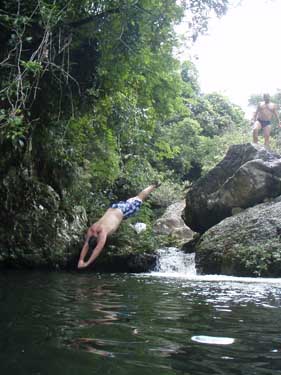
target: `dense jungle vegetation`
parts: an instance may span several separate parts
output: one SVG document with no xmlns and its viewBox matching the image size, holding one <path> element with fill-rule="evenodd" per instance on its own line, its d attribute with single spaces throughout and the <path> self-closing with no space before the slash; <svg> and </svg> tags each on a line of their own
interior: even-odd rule
<svg viewBox="0 0 281 375">
<path fill-rule="evenodd" d="M 158 179 L 164 181 L 156 199 L 163 207 L 181 196 L 184 184 L 192 182 L 219 161 L 230 143 L 249 140 L 249 127 L 240 108 L 234 105 L 225 97 L 216 93 L 205 95 L 200 90 L 196 66 L 190 61 L 179 62 L 175 57 L 174 50 L 180 45 L 174 28 L 186 15 L 190 21 L 186 37 L 195 42 L 198 35 L 207 30 L 209 14 L 224 15 L 229 5 L 227 0 L 188 0 L 184 1 L 168 0 L 102 0 L 98 1 L 82 0 L 36 0 L 20 1 L 2 0 L 0 12 L 0 146 L 1 151 L 0 172 L 2 181 L 9 175 L 24 176 L 51 186 L 59 194 L 62 208 L 84 205 L 91 220 L 99 215 L 112 199 L 126 197 L 134 194 L 152 181 Z M 148 204 L 142 214 L 147 221 L 152 215 Z"/>
</svg>

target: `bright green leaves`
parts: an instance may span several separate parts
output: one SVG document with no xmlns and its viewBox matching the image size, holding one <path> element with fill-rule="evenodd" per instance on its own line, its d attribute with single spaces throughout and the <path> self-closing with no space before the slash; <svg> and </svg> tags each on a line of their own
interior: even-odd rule
<svg viewBox="0 0 281 375">
<path fill-rule="evenodd" d="M 13 144 L 17 147 L 19 144 L 19 146 L 23 146 L 23 141 L 26 130 L 24 119 L 23 115 L 20 110 L 17 110 L 16 112 L 8 114 L 4 109 L 0 110 L 0 123 L 2 124 L 1 129 L 2 127 L 2 142 L 4 139 L 11 140 Z"/>
<path fill-rule="evenodd" d="M 33 75 L 41 74 L 39 73 L 43 71 L 42 63 L 37 61 L 22 61 L 20 62 L 23 67 L 27 72 L 32 74 Z"/>
<path fill-rule="evenodd" d="M 120 162 L 120 156 L 118 152 L 117 146 L 116 139 L 113 135 L 111 129 L 104 129 L 103 136 L 98 138 L 99 142 L 93 145 L 93 151 L 91 163 L 91 170 L 95 185 L 101 187 L 112 184 L 118 176 L 120 172 L 119 164 Z"/>
<path fill-rule="evenodd" d="M 1 61 L 5 60 L 4 69 L 0 73 L 3 116 L 21 111 L 9 120 L 4 137 L 20 138 L 22 134 L 27 134 L 32 145 L 32 152 L 26 147 L 33 169 L 43 181 L 60 190 L 68 191 L 81 182 L 77 196 L 86 196 L 90 186 L 96 191 L 106 191 L 121 177 L 127 181 L 129 187 L 122 190 L 138 189 L 160 174 L 165 174 L 179 180 L 184 178 L 194 164 L 202 161 L 201 148 L 202 134 L 213 136 L 225 128 L 230 121 L 234 122 L 234 116 L 229 108 L 216 98 L 202 98 L 197 80 L 198 74 L 194 65 L 187 61 L 181 68 L 173 53 L 178 41 L 173 27 L 183 18 L 185 8 L 192 12 L 196 33 L 208 19 L 207 11 L 214 8 L 217 13 L 223 13 L 224 0 L 209 0 L 178 2 L 174 0 L 140 1 L 111 0 L 107 1 L 71 0 L 67 2 L 58 0 L 31 0 L 20 4 L 19 11 L 15 3 L 5 1 L 4 12 L 0 16 L 5 25 L 4 32 L 0 36 L 3 46 Z"/>
<path fill-rule="evenodd" d="M 158 160 L 169 159 L 173 159 L 176 155 L 180 153 L 181 148 L 178 146 L 174 146 L 174 147 L 166 141 L 163 140 L 165 139 L 159 139 L 155 144 L 157 158 Z"/>
</svg>

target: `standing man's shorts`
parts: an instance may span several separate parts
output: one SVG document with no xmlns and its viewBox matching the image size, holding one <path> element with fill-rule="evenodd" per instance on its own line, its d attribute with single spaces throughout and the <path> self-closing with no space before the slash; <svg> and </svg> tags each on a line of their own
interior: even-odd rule
<svg viewBox="0 0 281 375">
<path fill-rule="evenodd" d="M 272 123 L 271 122 L 270 120 L 262 120 L 258 119 L 257 121 L 261 124 L 262 128 L 264 128 Z"/>
<path fill-rule="evenodd" d="M 131 198 L 126 201 L 122 201 L 115 203 L 114 203 L 109 207 L 113 208 L 117 208 L 122 212 L 124 219 L 126 219 L 132 216 L 138 212 L 139 211 L 142 204 L 142 200 L 138 198 Z"/>
</svg>

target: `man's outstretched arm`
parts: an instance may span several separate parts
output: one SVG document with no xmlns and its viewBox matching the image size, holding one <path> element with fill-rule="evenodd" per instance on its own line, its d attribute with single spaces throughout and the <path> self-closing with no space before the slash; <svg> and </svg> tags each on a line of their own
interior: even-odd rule
<svg viewBox="0 0 281 375">
<path fill-rule="evenodd" d="M 107 236 L 106 232 L 103 230 L 101 230 L 98 235 L 97 240 L 97 244 L 92 254 L 87 262 L 84 262 L 84 267 L 86 267 L 88 266 L 95 261 L 95 260 L 100 254 L 103 249 L 106 242 Z"/>
<path fill-rule="evenodd" d="M 80 268 L 81 268 L 85 267 L 84 259 L 88 251 L 89 247 L 89 236 L 87 235 L 86 239 L 81 251 L 77 267 Z"/>
</svg>

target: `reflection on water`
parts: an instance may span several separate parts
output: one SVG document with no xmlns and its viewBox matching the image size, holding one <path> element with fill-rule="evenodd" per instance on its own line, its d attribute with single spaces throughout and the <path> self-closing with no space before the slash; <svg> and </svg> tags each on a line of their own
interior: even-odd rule
<svg viewBox="0 0 281 375">
<path fill-rule="evenodd" d="M 281 283 L 276 280 L 272 284 L 269 280 L 219 279 L 214 280 L 158 277 L 151 275 L 113 275 L 5 272 L 0 275 L 0 366 L 1 374 L 38 374 L 68 374 L 156 374 L 190 374 L 194 375 L 217 374 L 281 374 L 281 330 L 280 313 Z"/>
<path fill-rule="evenodd" d="M 226 337 L 220 337 L 206 336 L 200 335 L 202 336 L 192 336 L 191 339 L 193 341 L 204 344 L 217 345 L 229 345 L 234 343 L 235 339 Z"/>
</svg>

